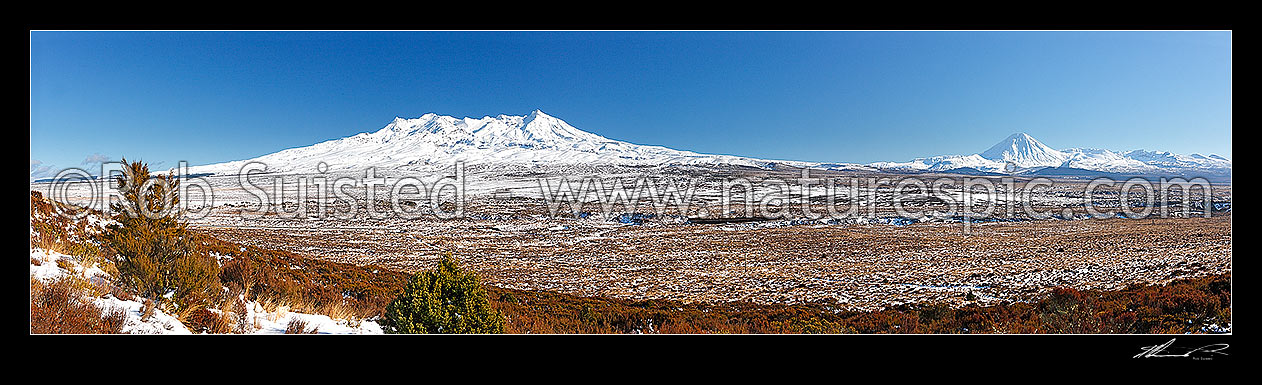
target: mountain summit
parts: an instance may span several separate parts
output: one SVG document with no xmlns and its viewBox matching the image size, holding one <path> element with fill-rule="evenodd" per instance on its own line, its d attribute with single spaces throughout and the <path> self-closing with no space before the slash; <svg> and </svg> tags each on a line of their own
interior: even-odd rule
<svg viewBox="0 0 1262 385">
<path fill-rule="evenodd" d="M 274 153 L 252 159 L 192 167 L 189 172 L 228 175 L 238 173 L 245 164 L 255 161 L 264 164 L 267 172 L 296 173 L 312 173 L 322 162 L 331 170 L 362 170 L 368 167 L 387 169 L 420 169 L 429 167 L 450 168 L 458 161 L 471 165 L 509 165 L 520 166 L 581 165 L 654 166 L 665 165 L 690 165 L 707 166 L 730 165 L 767 168 L 775 164 L 810 165 L 806 162 L 772 161 L 734 156 L 702 154 L 656 146 L 634 144 L 611 139 L 578 129 L 562 120 L 536 109 L 523 116 L 500 115 L 493 117 L 459 118 L 428 113 L 416 118 L 397 118 L 379 130 Z"/>
<path fill-rule="evenodd" d="M 580 151 L 591 151 L 603 144 L 617 142 L 600 136 L 580 130 L 559 119 L 536 110 L 524 116 L 509 116 L 485 117 L 480 119 L 464 118 L 426 114 L 414 119 L 398 118 L 374 134 L 359 134 L 378 143 L 393 142 L 425 147 L 442 147 L 453 148 L 463 146 L 471 146 L 477 148 L 495 148 L 572 149 Z"/>
<path fill-rule="evenodd" d="M 1011 162 L 1017 166 L 1026 168 L 1033 167 L 1057 167 L 1064 163 L 1070 156 L 1047 146 L 1025 133 L 1015 133 L 979 154 L 982 158 L 995 161 Z"/>
<path fill-rule="evenodd" d="M 870 171 L 883 170 L 903 172 L 1030 173 L 1060 170 L 1076 175 L 1095 172 L 1183 175 L 1230 175 L 1231 161 L 1218 156 L 1184 155 L 1155 151 L 1114 152 L 1096 149 L 1053 149 L 1024 133 L 1013 134 L 981 153 L 968 155 L 947 155 L 916 159 L 909 162 L 880 162 L 866 165 L 757 159 L 737 156 L 703 154 L 657 146 L 633 144 L 608 138 L 576 128 L 562 120 L 537 110 L 522 116 L 499 115 L 479 118 L 459 118 L 428 113 L 416 118 L 396 118 L 380 129 L 313 145 L 285 150 L 251 159 L 192 167 L 189 173 L 227 175 L 237 174 L 249 162 L 263 163 L 265 172 L 288 173 L 315 173 L 327 170 L 363 172 L 366 168 L 420 170 L 446 169 L 461 161 L 467 165 L 534 169 L 538 167 L 607 166 L 651 167 L 678 165 L 702 167 L 735 166 L 769 169 L 781 166 Z"/>
<path fill-rule="evenodd" d="M 914 159 L 908 162 L 879 162 L 868 164 L 875 168 L 892 171 L 964 172 L 1015 173 L 1041 173 L 1045 175 L 1058 175 L 1058 173 L 1077 176 L 1106 173 L 1162 175 L 1215 176 L 1230 175 L 1231 161 L 1217 155 L 1204 156 L 1199 154 L 1186 155 L 1138 150 L 1123 152 L 1086 148 L 1053 149 L 1027 134 L 1019 132 L 1011 135 L 981 153 L 968 155 L 945 155 Z"/>
</svg>

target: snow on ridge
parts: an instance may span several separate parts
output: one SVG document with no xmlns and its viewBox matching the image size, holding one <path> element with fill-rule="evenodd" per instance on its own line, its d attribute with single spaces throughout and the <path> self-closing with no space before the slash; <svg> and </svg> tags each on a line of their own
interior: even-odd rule
<svg viewBox="0 0 1262 385">
<path fill-rule="evenodd" d="M 562 120 L 536 109 L 525 116 L 502 115 L 477 118 L 459 118 L 428 113 L 416 118 L 396 118 L 381 129 L 303 147 L 289 149 L 252 159 L 191 167 L 189 173 L 235 174 L 248 162 L 256 161 L 267 165 L 267 172 L 316 172 L 318 164 L 324 163 L 332 170 L 361 170 L 366 167 L 400 168 L 450 167 L 457 161 L 473 164 L 562 165 L 603 165 L 650 166 L 673 165 L 714 166 L 726 165 L 771 168 L 778 164 L 805 167 L 822 165 L 818 163 L 759 159 L 736 156 L 703 154 L 650 145 L 640 145 L 611 139 L 576 128 Z M 828 168 L 863 167 L 849 164 L 826 164 Z"/>
<path fill-rule="evenodd" d="M 658 146 L 633 144 L 608 138 L 576 128 L 562 120 L 537 110 L 522 116 L 504 115 L 460 118 L 429 113 L 413 118 L 397 117 L 378 130 L 268 154 L 252 159 L 191 167 L 190 174 L 236 175 L 246 163 L 257 162 L 266 165 L 265 172 L 294 173 L 315 173 L 322 170 L 362 172 L 365 168 L 421 170 L 448 169 L 456 164 L 525 167 L 610 165 L 615 166 L 692 166 L 701 167 L 738 166 L 768 169 L 783 166 L 837 170 L 947 171 L 964 168 L 987 172 L 1020 172 L 1050 168 L 1067 168 L 1120 173 L 1166 173 L 1207 172 L 1211 174 L 1230 174 L 1231 161 L 1216 155 L 1181 155 L 1164 152 L 1137 150 L 1123 152 L 1077 148 L 1055 150 L 1025 133 L 1015 133 L 980 153 L 917 158 L 907 162 L 877 162 L 865 164 L 833 163 L 757 159 L 739 156 L 704 154 Z"/>
<path fill-rule="evenodd" d="M 947 155 L 913 159 L 907 162 L 875 162 L 867 165 L 883 170 L 902 171 L 945 171 L 961 168 L 972 168 L 980 171 L 1000 173 L 1034 171 L 1047 168 L 1069 168 L 1114 173 L 1168 173 L 1207 172 L 1213 174 L 1230 173 L 1231 161 L 1217 155 L 1204 156 L 1199 154 L 1183 155 L 1160 151 L 1135 150 L 1122 152 L 1090 148 L 1073 148 L 1057 150 L 1045 145 L 1027 134 L 1018 132 L 1013 134 L 981 153 L 968 155 Z M 1009 162 L 1016 167 L 1012 170 L 1007 169 Z"/>
<path fill-rule="evenodd" d="M 980 157 L 993 161 L 1010 162 L 1019 167 L 1055 167 L 1061 165 L 1068 157 L 1065 153 L 1058 151 L 1047 146 L 1025 133 L 1015 133 L 987 150 L 979 154 Z"/>
</svg>

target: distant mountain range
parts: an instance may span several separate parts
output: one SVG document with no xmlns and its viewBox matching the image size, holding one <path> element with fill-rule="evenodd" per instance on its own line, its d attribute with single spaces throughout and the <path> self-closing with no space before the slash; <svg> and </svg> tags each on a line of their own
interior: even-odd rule
<svg viewBox="0 0 1262 385">
<path fill-rule="evenodd" d="M 1088 176 L 1093 173 L 1194 176 L 1230 176 L 1231 161 L 1216 155 L 1186 155 L 1138 150 L 1120 152 L 1098 149 L 1053 149 L 1023 133 L 1014 134 L 981 153 L 966 155 L 948 155 L 914 159 L 907 162 L 878 162 L 869 164 L 808 162 L 703 154 L 657 146 L 639 145 L 611 139 L 578 129 L 559 119 L 537 110 L 523 116 L 500 115 L 495 117 L 465 118 L 428 114 L 412 119 L 397 118 L 379 130 L 274 153 L 251 159 L 192 167 L 190 173 L 225 175 L 236 174 L 248 161 L 266 164 L 266 172 L 311 173 L 322 163 L 330 170 L 360 170 L 370 166 L 387 169 L 448 168 L 458 160 L 470 164 L 527 166 L 578 165 L 651 166 L 732 166 L 771 169 L 779 166 L 898 172 L 936 172 L 972 174 L 1000 174 Z"/>
<path fill-rule="evenodd" d="M 914 159 L 908 162 L 877 162 L 868 165 L 882 170 L 897 171 L 943 172 L 962 171 L 1005 174 L 1082 176 L 1101 175 L 1158 175 L 1181 176 L 1230 176 L 1232 161 L 1217 155 L 1206 156 L 1201 154 L 1181 155 L 1168 152 L 1137 150 L 1118 152 L 1103 149 L 1081 148 L 1055 150 L 1024 133 L 1015 133 L 982 153 L 966 155 L 948 155 Z"/>
</svg>

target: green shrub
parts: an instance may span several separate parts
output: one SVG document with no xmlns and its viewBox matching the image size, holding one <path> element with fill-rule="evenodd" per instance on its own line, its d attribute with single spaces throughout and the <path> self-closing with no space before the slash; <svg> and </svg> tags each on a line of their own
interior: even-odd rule
<svg viewBox="0 0 1262 385">
<path fill-rule="evenodd" d="M 119 284 L 136 291 L 140 296 L 161 301 L 167 310 L 185 319 L 221 291 L 218 263 L 214 258 L 200 251 L 192 241 L 186 225 L 179 220 L 178 203 L 178 180 L 171 175 L 151 177 L 148 166 L 140 162 L 128 162 L 124 159 L 124 174 L 116 179 L 119 191 L 125 199 L 111 205 L 117 224 L 109 226 L 104 237 L 111 249 L 119 255 L 115 264 L 119 274 Z"/>
<path fill-rule="evenodd" d="M 402 293 L 386 307 L 383 325 L 387 333 L 447 333 L 451 334 L 474 333 L 504 333 L 504 321 L 500 313 L 490 306 L 486 293 L 473 273 L 462 271 L 453 258 L 449 254 L 439 262 L 436 269 L 415 274 L 405 286 Z"/>
</svg>

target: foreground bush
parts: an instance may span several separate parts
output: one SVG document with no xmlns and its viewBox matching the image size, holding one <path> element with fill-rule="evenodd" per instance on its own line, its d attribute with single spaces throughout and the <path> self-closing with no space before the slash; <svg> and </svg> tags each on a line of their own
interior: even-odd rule
<svg viewBox="0 0 1262 385">
<path fill-rule="evenodd" d="M 165 309 L 185 320 L 220 292 L 219 266 L 215 259 L 200 251 L 192 241 L 186 225 L 179 221 L 178 203 L 179 182 L 171 175 L 152 177 L 147 165 L 140 162 L 128 162 L 124 159 L 124 174 L 115 178 L 124 199 L 120 202 L 111 204 L 117 224 L 109 226 L 104 237 L 108 245 L 118 256 L 115 264 L 119 274 L 117 283 L 147 298 L 161 301 Z"/>
<path fill-rule="evenodd" d="M 30 191 L 30 223 L 31 229 L 30 246 L 77 257 L 81 260 L 84 266 L 93 266 L 105 261 L 104 251 L 98 245 L 98 237 L 89 229 L 91 222 L 84 219 L 73 220 L 62 214 L 67 213 L 74 213 L 85 209 L 47 199 L 39 191 Z M 101 268 L 110 272 L 110 265 L 102 265 Z"/>
<path fill-rule="evenodd" d="M 121 334 L 126 317 L 125 311 L 121 309 L 113 309 L 103 310 L 92 303 L 85 291 L 84 285 L 69 278 L 61 278 L 48 284 L 36 279 L 31 279 L 30 296 L 31 334 Z"/>
<path fill-rule="evenodd" d="M 504 322 L 502 316 L 490 306 L 486 293 L 473 273 L 462 271 L 449 254 L 439 262 L 436 269 L 415 274 L 405 286 L 402 293 L 386 307 L 383 325 L 387 333 L 504 333 Z"/>
</svg>

